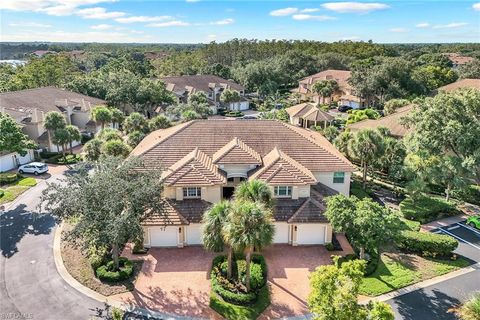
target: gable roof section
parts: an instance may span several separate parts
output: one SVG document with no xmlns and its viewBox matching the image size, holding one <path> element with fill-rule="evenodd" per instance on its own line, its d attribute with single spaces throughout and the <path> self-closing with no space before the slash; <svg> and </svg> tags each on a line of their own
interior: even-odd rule
<svg viewBox="0 0 480 320">
<path fill-rule="evenodd" d="M 313 184 L 318 182 L 312 172 L 296 161 L 275 147 L 273 150 L 264 157 L 264 166 L 251 175 L 249 179 L 260 179 L 272 185 L 300 185 Z"/>
<path fill-rule="evenodd" d="M 285 109 L 288 114 L 292 117 L 300 116 L 304 114 L 310 110 L 313 106 L 311 103 L 305 102 L 307 103 L 301 103 L 290 107 Z"/>
<path fill-rule="evenodd" d="M 164 176 L 162 177 L 167 185 L 190 186 L 201 186 L 221 184 L 226 183 L 226 178 L 219 170 L 217 166 L 213 162 L 211 158 L 197 148 L 196 148 L 164 172 Z"/>
<path fill-rule="evenodd" d="M 437 89 L 439 91 L 450 92 L 457 89 L 464 88 L 471 88 L 480 90 L 480 79 L 462 79 L 457 81 L 441 87 Z"/>
<path fill-rule="evenodd" d="M 306 114 L 302 116 L 303 119 L 311 121 L 321 121 L 319 122 L 326 121 L 331 121 L 335 118 L 326 112 L 316 107 L 312 107 Z"/>
<path fill-rule="evenodd" d="M 376 129 L 379 127 L 385 127 L 389 130 L 392 135 L 397 137 L 401 137 L 405 136 L 409 129 L 402 125 L 401 122 L 402 118 L 408 115 L 408 114 L 412 109 L 414 105 L 407 105 L 407 106 L 400 108 L 394 113 L 384 117 L 375 120 L 371 119 L 367 119 L 348 125 L 349 129 L 354 132 L 364 129 L 368 128 L 372 129 Z"/>
<path fill-rule="evenodd" d="M 330 70 L 325 70 L 309 76 L 302 79 L 300 83 L 311 85 L 318 81 L 330 79 L 335 80 L 338 84 L 340 88 L 352 88 L 348 82 L 348 81 L 351 76 L 351 72 L 346 70 L 342 70 L 328 69 Z"/>
<path fill-rule="evenodd" d="M 262 164 L 262 159 L 260 155 L 254 150 L 244 143 L 243 141 L 236 137 L 234 137 L 230 142 L 216 152 L 213 156 L 213 162 L 220 164 L 255 164 L 259 165 Z"/>
<path fill-rule="evenodd" d="M 147 214 L 146 220 L 142 221 L 142 225 L 151 226 L 185 225 L 191 223 L 198 223 L 202 221 L 203 212 L 212 204 L 206 201 L 198 199 L 186 199 L 181 201 L 177 201 L 172 199 L 167 199 L 165 202 L 164 210 L 163 214 L 157 213 Z"/>
<path fill-rule="evenodd" d="M 185 90 L 190 92 L 199 91 L 209 92 L 216 87 L 222 87 L 226 89 L 231 89 L 239 91 L 246 90 L 243 86 L 233 81 L 224 79 L 220 77 L 213 75 L 184 75 L 182 76 L 174 76 L 161 78 L 161 80 L 167 84 L 167 89 L 171 91 L 179 92 Z"/>
</svg>

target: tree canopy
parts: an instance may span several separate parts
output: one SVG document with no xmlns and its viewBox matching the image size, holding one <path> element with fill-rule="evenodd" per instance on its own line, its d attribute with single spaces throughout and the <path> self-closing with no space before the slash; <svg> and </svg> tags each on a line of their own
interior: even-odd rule
<svg viewBox="0 0 480 320">
<path fill-rule="evenodd" d="M 29 149 L 34 149 L 36 145 L 27 135 L 22 132 L 21 128 L 10 115 L 0 112 L 0 152 L 18 152 L 21 156 L 25 156 Z"/>
</svg>

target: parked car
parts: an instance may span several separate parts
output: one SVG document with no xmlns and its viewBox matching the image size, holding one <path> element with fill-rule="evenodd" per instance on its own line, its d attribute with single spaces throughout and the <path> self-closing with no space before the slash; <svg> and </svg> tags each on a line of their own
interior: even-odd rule
<svg viewBox="0 0 480 320">
<path fill-rule="evenodd" d="M 340 112 L 346 112 L 353 109 L 352 107 L 348 106 L 339 106 L 337 110 Z"/>
<path fill-rule="evenodd" d="M 472 216 L 468 218 L 466 222 L 467 224 L 468 225 L 475 228 L 480 229 L 480 215 L 475 215 L 477 216 Z"/>
<path fill-rule="evenodd" d="M 32 173 L 36 175 L 42 174 L 48 172 L 48 167 L 46 164 L 39 162 L 33 162 L 26 164 L 22 165 L 18 168 L 18 172 L 21 174 L 26 173 Z"/>
<path fill-rule="evenodd" d="M 253 115 L 246 115 L 242 117 L 240 118 L 242 119 L 257 119 L 257 116 Z"/>
</svg>

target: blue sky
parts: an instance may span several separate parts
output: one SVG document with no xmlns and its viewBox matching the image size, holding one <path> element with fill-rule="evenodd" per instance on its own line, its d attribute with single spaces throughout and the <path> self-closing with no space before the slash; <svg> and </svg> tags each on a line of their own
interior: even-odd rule
<svg viewBox="0 0 480 320">
<path fill-rule="evenodd" d="M 382 43 L 403 42 L 480 42 L 480 1 L 410 1 L 406 0 L 358 2 L 308 1 L 234 1 L 191 0 L 165 1 L 99 0 L 2 0 L 0 4 L 1 14 L 1 41 L 108 42 L 206 43 L 212 41 L 222 42 L 234 38 L 281 39 L 302 39 L 328 41 L 349 40 L 371 40 Z"/>
</svg>

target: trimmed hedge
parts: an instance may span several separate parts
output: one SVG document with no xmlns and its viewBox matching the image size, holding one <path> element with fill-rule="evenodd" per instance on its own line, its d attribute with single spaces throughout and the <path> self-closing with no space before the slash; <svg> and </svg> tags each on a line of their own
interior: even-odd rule
<svg viewBox="0 0 480 320">
<path fill-rule="evenodd" d="M 225 117 L 238 117 L 245 116 L 243 115 L 245 114 L 240 111 L 229 111 L 224 114 Z"/>
<path fill-rule="evenodd" d="M 430 256 L 434 257 L 439 256 L 445 257 L 450 255 L 458 247 L 458 243 L 452 236 L 423 232 L 405 230 L 400 232 L 400 233 L 396 240 L 397 246 L 406 251 L 416 253 L 425 256 Z"/>
<path fill-rule="evenodd" d="M 124 257 L 120 257 L 119 260 L 120 269 L 115 271 L 114 262 L 113 260 L 108 262 L 106 265 L 101 266 L 96 269 L 96 274 L 99 279 L 108 282 L 116 282 L 127 279 L 132 275 L 133 271 L 133 262 Z"/>
<path fill-rule="evenodd" d="M 5 192 L 3 189 L 0 189 L 0 198 L 4 196 Z"/>
<path fill-rule="evenodd" d="M 443 199 L 431 197 L 423 197 L 414 200 L 410 197 L 402 201 L 399 206 L 401 211 L 405 218 L 417 221 L 423 224 L 441 218 L 445 216 L 453 215 L 458 213 L 458 211 L 453 203 L 447 202 Z"/>
<path fill-rule="evenodd" d="M 480 186 L 474 185 L 470 185 L 469 187 L 464 190 L 455 190 L 452 192 L 452 196 L 463 201 L 473 204 L 478 205 L 480 205 Z"/>
<path fill-rule="evenodd" d="M 66 161 L 63 157 L 63 155 L 59 154 L 56 155 L 51 157 L 44 160 L 46 162 L 44 163 L 57 164 L 74 164 L 82 160 L 82 157 L 79 155 L 72 155 L 70 154 L 66 156 Z"/>
<path fill-rule="evenodd" d="M 19 177 L 20 176 L 16 173 L 6 172 L 8 173 L 0 173 L 0 184 L 9 184 L 13 183 L 17 181 Z"/>
</svg>

